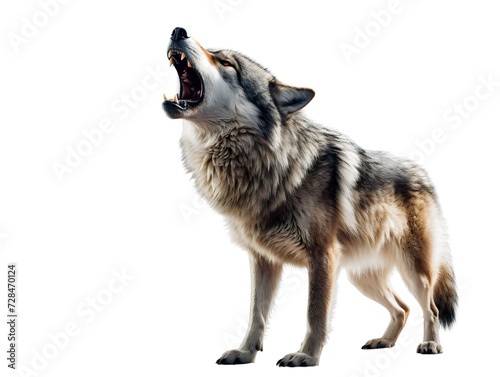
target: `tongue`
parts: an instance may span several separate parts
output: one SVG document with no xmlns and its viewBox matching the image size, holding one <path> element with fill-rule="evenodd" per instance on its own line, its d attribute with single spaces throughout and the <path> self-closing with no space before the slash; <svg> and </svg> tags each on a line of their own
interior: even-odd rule
<svg viewBox="0 0 500 377">
<path fill-rule="evenodd" d="M 196 81 L 194 84 L 192 81 L 187 70 L 188 69 L 184 69 L 181 75 L 182 93 L 182 98 L 180 99 L 189 100 L 194 100 L 200 97 L 201 91 L 196 89 Z"/>
<path fill-rule="evenodd" d="M 182 87 L 182 99 L 188 99 L 186 100 L 193 99 L 194 97 L 194 88 L 190 87 L 187 83 L 183 82 Z"/>
</svg>

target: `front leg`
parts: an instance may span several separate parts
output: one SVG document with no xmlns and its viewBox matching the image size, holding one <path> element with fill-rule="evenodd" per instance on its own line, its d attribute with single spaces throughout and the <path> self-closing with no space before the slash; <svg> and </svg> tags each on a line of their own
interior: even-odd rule
<svg viewBox="0 0 500 377">
<path fill-rule="evenodd" d="M 311 256 L 309 267 L 308 322 L 308 327 L 306 335 L 299 352 L 288 354 L 277 362 L 277 365 L 290 367 L 301 366 L 314 366 L 319 364 L 319 360 L 327 335 L 329 314 L 332 297 L 332 289 L 336 276 L 336 267 L 334 255 L 332 251 L 325 251 L 325 253 Z"/>
<path fill-rule="evenodd" d="M 216 362 L 218 364 L 242 364 L 254 362 L 258 350 L 263 351 L 263 340 L 266 322 L 275 292 L 278 285 L 282 270 L 282 265 L 270 261 L 254 252 L 250 252 L 250 258 L 252 285 L 251 296 L 250 323 L 245 337 L 239 348 L 225 352 Z"/>
</svg>

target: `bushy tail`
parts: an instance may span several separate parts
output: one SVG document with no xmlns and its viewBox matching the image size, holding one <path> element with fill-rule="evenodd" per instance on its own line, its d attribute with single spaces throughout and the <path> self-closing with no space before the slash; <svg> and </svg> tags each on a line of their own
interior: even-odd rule
<svg viewBox="0 0 500 377">
<path fill-rule="evenodd" d="M 456 311 L 458 304 L 458 297 L 454 272 L 450 262 L 446 261 L 441 265 L 438 279 L 434 287 L 433 298 L 435 304 L 439 311 L 439 321 L 444 328 L 451 327 L 455 321 L 456 315 Z"/>
</svg>

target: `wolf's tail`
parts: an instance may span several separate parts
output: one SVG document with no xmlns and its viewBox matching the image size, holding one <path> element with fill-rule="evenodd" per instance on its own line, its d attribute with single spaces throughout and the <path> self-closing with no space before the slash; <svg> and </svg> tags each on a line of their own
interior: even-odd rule
<svg viewBox="0 0 500 377">
<path fill-rule="evenodd" d="M 450 261 L 448 260 L 442 263 L 440 267 L 439 276 L 435 284 L 433 295 L 434 302 L 439 311 L 439 321 L 444 328 L 451 327 L 455 321 L 456 317 L 456 311 L 458 304 L 458 297 L 455 279 L 455 275 Z"/>
</svg>

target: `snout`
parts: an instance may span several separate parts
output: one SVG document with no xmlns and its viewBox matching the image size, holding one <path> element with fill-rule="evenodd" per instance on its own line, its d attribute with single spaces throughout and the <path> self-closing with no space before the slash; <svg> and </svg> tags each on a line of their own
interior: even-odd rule
<svg viewBox="0 0 500 377">
<path fill-rule="evenodd" d="M 168 99 L 164 94 L 163 110 L 172 118 L 179 118 L 187 110 L 195 107 L 199 105 L 203 98 L 203 80 L 197 66 L 199 62 L 197 58 L 199 44 L 193 43 L 194 39 L 191 39 L 186 29 L 180 27 L 176 27 L 171 34 L 171 40 L 167 52 L 167 56 L 170 61 L 170 66 L 174 66 L 178 74 L 180 85 L 179 93 L 174 95 L 172 99 Z"/>
<path fill-rule="evenodd" d="M 186 30 L 186 29 L 180 27 L 176 27 L 173 31 L 171 35 L 171 39 L 174 43 L 175 42 L 190 38 L 190 36 Z"/>
</svg>

